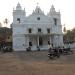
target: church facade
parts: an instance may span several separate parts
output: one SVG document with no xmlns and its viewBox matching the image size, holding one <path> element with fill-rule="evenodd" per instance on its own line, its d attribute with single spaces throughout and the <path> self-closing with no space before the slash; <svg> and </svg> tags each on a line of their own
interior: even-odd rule
<svg viewBox="0 0 75 75">
<path fill-rule="evenodd" d="M 12 33 L 13 41 L 13 50 L 15 51 L 19 51 L 24 50 L 25 52 L 26 48 L 31 47 L 31 50 L 37 50 L 38 45 L 42 51 L 44 49 L 48 49 L 48 45 L 49 43 L 53 45 L 55 47 L 60 47 L 58 46 L 62 47 L 63 45 L 63 35 L 62 31 L 61 18 L 60 12 L 56 12 L 56 11 L 53 5 L 51 7 L 50 11 L 46 16 L 44 13 L 40 8 L 39 6 L 36 6 L 36 8 L 32 13 L 31 15 L 27 16 L 26 15 L 25 9 L 23 10 L 19 3 L 18 3 L 15 10 L 13 10 L 13 18 L 12 29 L 13 35 Z"/>
</svg>

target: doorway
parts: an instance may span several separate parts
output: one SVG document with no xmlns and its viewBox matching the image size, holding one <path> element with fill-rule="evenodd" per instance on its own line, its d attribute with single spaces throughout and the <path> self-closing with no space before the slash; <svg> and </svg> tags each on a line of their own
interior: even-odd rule
<svg viewBox="0 0 75 75">
<path fill-rule="evenodd" d="M 42 46 L 43 45 L 43 41 L 42 37 L 39 37 L 39 46 Z"/>
</svg>

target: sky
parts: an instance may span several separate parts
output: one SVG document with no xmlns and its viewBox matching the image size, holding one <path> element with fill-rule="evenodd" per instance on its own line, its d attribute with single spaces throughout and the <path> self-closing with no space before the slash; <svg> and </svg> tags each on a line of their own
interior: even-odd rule
<svg viewBox="0 0 75 75">
<path fill-rule="evenodd" d="M 37 5 L 37 1 L 38 2 L 41 9 L 42 10 L 43 10 L 45 14 L 46 14 L 50 11 L 51 5 L 55 5 L 54 6 L 57 12 L 58 11 L 60 10 L 61 16 L 61 23 L 64 28 L 64 24 L 66 27 L 66 29 L 71 29 L 75 27 L 75 0 L 1 0 L 0 3 L 0 22 L 3 23 L 4 19 L 7 18 L 8 18 L 9 22 L 10 23 L 6 26 L 9 27 L 13 20 L 13 16 L 12 11 L 13 13 L 13 8 L 16 8 L 17 3 L 19 2 L 24 10 L 25 7 L 26 14 L 27 16 L 31 14 L 33 11 L 33 9 L 34 11 Z M 5 26 L 7 25 L 2 25 Z"/>
</svg>

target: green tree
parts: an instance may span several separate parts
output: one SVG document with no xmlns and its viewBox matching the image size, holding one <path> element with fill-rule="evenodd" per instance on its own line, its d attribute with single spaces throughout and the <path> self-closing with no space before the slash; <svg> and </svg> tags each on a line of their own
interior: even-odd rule
<svg viewBox="0 0 75 75">
<path fill-rule="evenodd" d="M 63 40 L 64 38 L 64 42 L 71 42 L 71 43 L 75 42 L 75 28 L 71 29 L 73 30 L 67 30 L 65 35 L 64 36 Z"/>
</svg>

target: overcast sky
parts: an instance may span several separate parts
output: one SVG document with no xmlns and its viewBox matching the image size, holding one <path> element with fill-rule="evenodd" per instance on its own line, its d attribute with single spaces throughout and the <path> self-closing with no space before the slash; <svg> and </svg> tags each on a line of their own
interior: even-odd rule
<svg viewBox="0 0 75 75">
<path fill-rule="evenodd" d="M 35 10 L 37 3 L 38 2 L 40 7 L 44 12 L 46 15 L 50 10 L 52 4 L 53 4 L 57 12 L 58 11 L 60 10 L 61 14 L 61 21 L 63 26 L 65 24 L 68 30 L 69 29 L 73 29 L 71 28 L 75 27 L 75 0 L 1 0 L 0 3 L 0 19 L 1 23 L 5 18 L 8 18 L 10 23 L 12 23 L 13 16 L 12 18 L 13 7 L 14 9 L 19 1 L 20 5 L 21 3 L 22 8 L 25 8 L 26 12 L 26 14 L 27 16 L 33 12 L 33 10 Z"/>
</svg>

